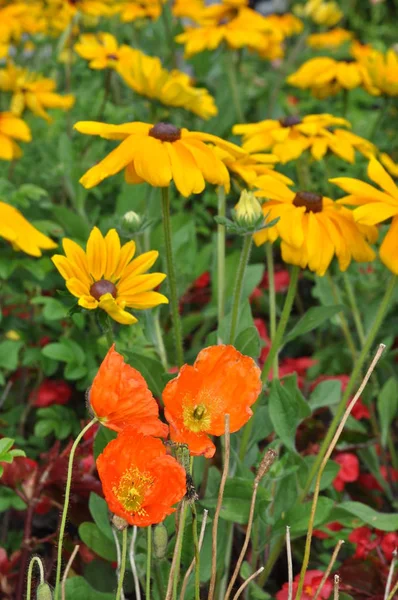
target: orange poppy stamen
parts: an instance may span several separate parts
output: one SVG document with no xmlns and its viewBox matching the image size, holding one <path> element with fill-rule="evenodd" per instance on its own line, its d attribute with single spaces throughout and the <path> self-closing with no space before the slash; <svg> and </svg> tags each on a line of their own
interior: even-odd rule
<svg viewBox="0 0 398 600">
<path fill-rule="evenodd" d="M 118 485 L 113 488 L 113 492 L 125 509 L 129 512 L 142 516 L 146 515 L 146 511 L 142 507 L 143 501 L 147 492 L 153 484 L 154 480 L 151 476 L 143 472 L 136 468 L 132 468 L 125 472 L 121 478 Z"/>
<path fill-rule="evenodd" d="M 293 205 L 297 207 L 306 207 L 306 213 L 312 212 L 313 213 L 317 213 L 322 212 L 323 206 L 323 198 L 321 195 L 310 192 L 301 191 L 297 192 L 293 200 Z"/>
<path fill-rule="evenodd" d="M 175 142 L 181 138 L 181 130 L 173 125 L 169 123 L 159 122 L 152 127 L 149 131 L 149 135 L 155 138 L 164 142 Z"/>
</svg>

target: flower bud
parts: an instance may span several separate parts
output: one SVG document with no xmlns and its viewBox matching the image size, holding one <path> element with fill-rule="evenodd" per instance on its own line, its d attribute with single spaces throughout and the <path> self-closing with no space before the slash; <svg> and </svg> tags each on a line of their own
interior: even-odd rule
<svg viewBox="0 0 398 600">
<path fill-rule="evenodd" d="M 239 201 L 235 207 L 235 214 L 236 220 L 240 225 L 253 226 L 263 218 L 263 214 L 260 202 L 254 194 L 254 193 L 243 189 Z"/>
<path fill-rule="evenodd" d="M 155 557 L 161 559 L 165 557 L 167 549 L 168 539 L 168 535 L 166 527 L 162 522 L 156 525 L 153 531 L 153 539 L 154 551 Z"/>
<path fill-rule="evenodd" d="M 112 518 L 112 523 L 115 528 L 119 531 L 123 531 L 128 525 L 127 521 L 121 517 L 117 516 L 119 515 L 114 514 Z"/>
<path fill-rule="evenodd" d="M 125 229 L 131 233 L 134 233 L 140 230 L 142 223 L 142 219 L 140 215 L 134 211 L 129 211 L 125 213 L 122 219 L 122 225 Z"/>
<path fill-rule="evenodd" d="M 42 583 L 38 586 L 37 590 L 36 595 L 37 600 L 52 600 L 52 594 L 50 586 L 46 583 Z"/>
</svg>

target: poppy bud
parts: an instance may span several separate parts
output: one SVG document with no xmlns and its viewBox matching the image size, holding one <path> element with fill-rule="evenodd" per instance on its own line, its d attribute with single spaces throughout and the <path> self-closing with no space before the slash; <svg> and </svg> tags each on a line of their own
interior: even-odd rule
<svg viewBox="0 0 398 600">
<path fill-rule="evenodd" d="M 112 523 L 115 528 L 119 531 L 123 531 L 128 525 L 127 521 L 121 517 L 117 516 L 119 515 L 114 514 L 112 518 Z"/>
<path fill-rule="evenodd" d="M 37 600 L 52 600 L 52 592 L 50 586 L 46 583 L 42 583 L 38 586 L 37 590 L 36 595 Z"/>
<path fill-rule="evenodd" d="M 254 193 L 243 189 L 238 203 L 235 207 L 235 216 L 238 223 L 243 226 L 253 226 L 257 224 L 257 222 L 263 219 L 263 214 L 260 202 L 254 194 Z"/>
<path fill-rule="evenodd" d="M 153 534 L 153 539 L 154 551 L 155 557 L 161 559 L 165 557 L 167 548 L 168 540 L 168 535 L 166 527 L 163 523 L 159 523 L 154 527 Z"/>
</svg>

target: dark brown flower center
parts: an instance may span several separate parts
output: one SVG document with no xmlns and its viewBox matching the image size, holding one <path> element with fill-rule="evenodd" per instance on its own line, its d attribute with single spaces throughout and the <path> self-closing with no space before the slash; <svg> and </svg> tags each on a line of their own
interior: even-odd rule
<svg viewBox="0 0 398 600">
<path fill-rule="evenodd" d="M 302 119 L 299 116 L 295 115 L 290 115 L 279 120 L 280 125 L 283 127 L 291 127 L 298 124 L 302 123 Z"/>
<path fill-rule="evenodd" d="M 321 195 L 310 192 L 301 191 L 296 193 L 296 195 L 293 201 L 293 205 L 297 207 L 305 207 L 307 213 L 311 212 L 315 213 L 322 212 L 323 206 L 323 198 Z"/>
<path fill-rule="evenodd" d="M 107 57 L 108 60 L 117 60 L 118 58 L 119 57 L 115 54 L 108 54 Z"/>
<path fill-rule="evenodd" d="M 149 135 L 155 138 L 165 142 L 175 142 L 181 138 L 181 130 L 173 125 L 168 123 L 159 122 L 152 127 L 149 132 Z"/>
<path fill-rule="evenodd" d="M 104 294 L 110 293 L 115 299 L 117 295 L 117 289 L 115 285 L 111 282 L 105 279 L 100 280 L 95 282 L 90 288 L 90 293 L 98 302 Z"/>
</svg>

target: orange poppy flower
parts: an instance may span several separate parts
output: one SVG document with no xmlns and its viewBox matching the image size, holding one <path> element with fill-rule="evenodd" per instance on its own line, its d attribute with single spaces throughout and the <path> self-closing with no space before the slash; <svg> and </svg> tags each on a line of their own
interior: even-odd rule
<svg viewBox="0 0 398 600">
<path fill-rule="evenodd" d="M 176 510 L 172 507 L 183 498 L 186 492 L 186 473 L 182 466 L 171 456 L 166 454 L 166 448 L 160 440 L 139 433 L 134 426 L 124 428 L 115 440 L 112 440 L 98 458 L 96 463 L 104 494 L 110 511 L 124 519 L 130 524 L 144 527 L 161 522 Z"/>
<path fill-rule="evenodd" d="M 149 389 L 143 376 L 135 369 L 126 363 L 121 355 L 116 351 L 114 344 L 109 350 L 101 365 L 90 389 L 89 401 L 94 414 L 103 425 L 116 431 L 121 431 L 125 426 L 132 425 L 144 435 L 152 435 L 162 437 L 166 437 L 168 433 L 168 426 L 159 420 L 159 411 L 157 403 Z"/>
<path fill-rule="evenodd" d="M 208 435 L 222 435 L 225 431 L 225 415 L 230 414 L 230 431 L 235 432 L 245 424 L 253 414 L 250 406 L 257 400 L 262 388 L 260 370 L 252 358 L 243 355 L 230 345 L 219 345 L 206 348 L 200 352 L 193 366 L 185 365 L 181 368 L 178 376 L 167 384 L 163 392 L 166 418 L 170 426 L 170 436 L 173 441 L 188 444 L 191 455 L 203 455 L 209 458 L 214 455 L 215 447 Z"/>
</svg>

